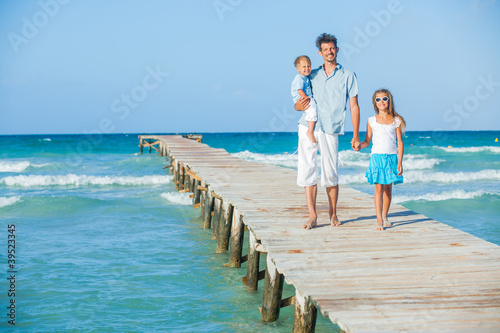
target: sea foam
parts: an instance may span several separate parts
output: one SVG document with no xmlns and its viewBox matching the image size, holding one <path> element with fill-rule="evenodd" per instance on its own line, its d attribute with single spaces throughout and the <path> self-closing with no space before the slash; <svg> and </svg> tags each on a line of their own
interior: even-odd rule
<svg viewBox="0 0 500 333">
<path fill-rule="evenodd" d="M 0 161 L 0 172 L 21 172 L 27 169 L 31 164 L 29 161 Z"/>
<path fill-rule="evenodd" d="M 192 205 L 193 200 L 190 198 L 190 194 L 188 193 L 167 192 L 165 192 L 160 194 L 163 198 L 167 199 L 170 203 L 180 205 Z"/>
<path fill-rule="evenodd" d="M 500 153 L 500 147 L 492 146 L 480 146 L 478 147 L 437 147 L 447 152 L 460 153 L 475 153 L 480 152 L 489 151 L 493 153 Z"/>
<path fill-rule="evenodd" d="M 0 197 L 0 207 L 3 207 L 11 205 L 17 202 L 21 201 L 21 197 L 19 196 L 15 196 L 13 197 Z"/>
<path fill-rule="evenodd" d="M 25 171 L 30 167 L 38 168 L 43 167 L 49 165 L 48 163 L 44 164 L 34 164 L 29 161 L 13 161 L 3 160 L 5 161 L 0 161 L 0 172 L 21 172 Z"/>
<path fill-rule="evenodd" d="M 126 176 L 119 177 L 109 176 L 94 176 L 82 175 L 68 174 L 55 176 L 45 175 L 20 175 L 7 177 L 0 179 L 0 183 L 10 186 L 32 187 L 49 186 L 77 186 L 100 185 L 113 185 L 136 186 L 167 184 L 172 180 L 172 176 L 144 176 L 140 177 Z"/>
<path fill-rule="evenodd" d="M 268 154 L 254 153 L 247 150 L 232 154 L 232 156 L 248 161 L 252 161 L 262 163 L 270 164 L 279 166 L 290 167 L 292 168 L 297 166 L 297 154 Z"/>
<path fill-rule="evenodd" d="M 232 154 L 233 156 L 244 160 L 292 168 L 297 168 L 297 163 L 298 159 L 297 154 L 270 154 L 254 153 L 247 150 Z M 353 150 L 344 150 L 339 152 L 339 163 L 341 167 L 353 167 L 368 168 L 370 157 L 370 153 L 357 152 Z M 434 158 L 429 158 L 425 155 L 408 154 L 404 156 L 403 165 L 405 170 L 414 170 L 431 169 L 445 160 Z M 320 164 L 321 159 L 321 155 L 318 155 L 318 164 Z"/>
<path fill-rule="evenodd" d="M 473 199 L 482 196 L 486 194 L 494 195 L 498 194 L 488 192 L 480 191 L 473 191 L 469 192 L 459 189 L 458 190 L 448 191 L 443 192 L 439 193 L 429 193 L 421 195 L 413 196 L 400 196 L 396 195 L 393 199 L 395 203 L 400 203 L 410 201 L 420 201 L 418 200 L 427 201 L 441 201 L 455 199 Z"/>
<path fill-rule="evenodd" d="M 483 181 L 500 180 L 500 170 L 488 169 L 475 172 L 458 172 L 454 173 L 436 172 L 410 171 L 404 173 L 404 183 L 455 183 L 473 181 Z M 345 175 L 340 175 L 340 183 L 343 184 L 367 183 L 364 173 L 363 174 Z"/>
<path fill-rule="evenodd" d="M 417 154 L 408 154 L 404 156 L 403 163 L 403 168 L 406 170 L 414 170 L 431 169 L 439 164 L 445 160 L 434 158 L 429 158 L 425 155 Z M 341 166 L 352 167 L 358 167 L 367 168 L 369 165 L 370 157 L 370 153 L 362 153 L 351 150 L 345 151 L 339 151 L 339 162 Z"/>
</svg>

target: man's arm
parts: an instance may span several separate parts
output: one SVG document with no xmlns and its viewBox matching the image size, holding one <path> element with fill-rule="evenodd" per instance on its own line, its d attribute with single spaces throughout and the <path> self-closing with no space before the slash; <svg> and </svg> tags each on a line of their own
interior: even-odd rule
<svg viewBox="0 0 500 333">
<path fill-rule="evenodd" d="M 350 102 L 351 118 L 353 130 L 353 138 L 351 142 L 352 148 L 357 151 L 361 150 L 360 149 L 359 131 L 360 119 L 360 111 L 358 103 L 358 99 L 356 95 L 355 97 L 350 98 Z"/>
</svg>

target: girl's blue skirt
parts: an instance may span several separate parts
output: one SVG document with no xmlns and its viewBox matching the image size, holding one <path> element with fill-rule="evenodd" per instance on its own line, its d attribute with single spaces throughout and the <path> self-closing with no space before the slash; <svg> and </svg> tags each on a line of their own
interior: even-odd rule
<svg viewBox="0 0 500 333">
<path fill-rule="evenodd" d="M 396 184 L 403 183 L 403 176 L 398 174 L 397 166 L 398 164 L 398 159 L 397 154 L 372 154 L 370 159 L 370 163 L 365 175 L 369 183 L 373 185 L 375 183 L 387 185 L 388 184 Z"/>
</svg>

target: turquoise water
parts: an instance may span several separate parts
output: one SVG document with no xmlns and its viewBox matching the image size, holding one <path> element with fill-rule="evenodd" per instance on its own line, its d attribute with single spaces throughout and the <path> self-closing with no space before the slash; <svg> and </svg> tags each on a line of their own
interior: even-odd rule
<svg viewBox="0 0 500 333">
<path fill-rule="evenodd" d="M 163 169 L 165 159 L 153 154 L 138 155 L 137 135 L 86 136 L 82 135 L 45 135 L 41 136 L 0 136 L 0 239 L 4 240 L 0 254 L 0 302 L 3 310 L 0 330 L 12 329 L 7 314 L 9 284 L 7 280 L 7 246 L 8 226 L 15 225 L 16 331 L 33 332 L 290 332 L 293 321 L 293 306 L 283 309 L 279 320 L 272 324 L 261 324 L 258 309 L 262 300 L 262 282 L 257 293 L 247 293 L 240 280 L 246 273 L 246 266 L 240 269 L 222 267 L 228 260 L 227 254 L 215 254 L 215 244 L 211 239 L 211 231 L 200 229 L 199 210 L 191 209 L 189 195 L 176 193 L 172 178 Z M 394 187 L 394 200 L 402 205 L 494 243 L 500 244 L 500 144 L 494 140 L 500 137 L 500 132 L 409 132 L 405 138 L 405 184 Z M 214 147 L 222 147 L 240 158 L 295 168 L 296 133 L 225 133 L 221 134 L 204 134 L 204 142 Z M 340 137 L 341 183 L 368 193 L 373 193 L 373 187 L 365 183 L 364 174 L 369 158 L 369 150 L 356 153 L 349 150 L 350 137 Z M 319 314 L 317 332 L 336 331 L 335 326 Z M 293 286 L 285 286 L 284 298 L 294 294 Z"/>
</svg>

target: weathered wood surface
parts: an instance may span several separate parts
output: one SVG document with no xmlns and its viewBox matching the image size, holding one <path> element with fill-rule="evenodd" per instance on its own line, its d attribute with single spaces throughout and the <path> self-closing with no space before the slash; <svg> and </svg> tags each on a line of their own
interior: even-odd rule
<svg viewBox="0 0 500 333">
<path fill-rule="evenodd" d="M 371 196 L 341 185 L 338 209 L 338 215 L 343 224 L 339 227 L 331 227 L 328 222 L 328 208 L 326 195 L 321 188 L 318 193 L 318 227 L 310 230 L 300 228 L 307 218 L 304 190 L 295 184 L 296 171 L 284 168 L 245 161 L 232 156 L 222 149 L 217 149 L 177 136 L 153 136 L 165 145 L 169 155 L 186 166 L 206 183 L 218 195 L 235 207 L 243 216 L 244 223 L 266 249 L 278 272 L 308 300 L 314 303 L 320 312 L 347 332 L 500 332 L 500 247 L 400 206 L 393 204 L 389 216 L 393 226 L 382 232 L 375 231 L 376 221 Z"/>
</svg>

